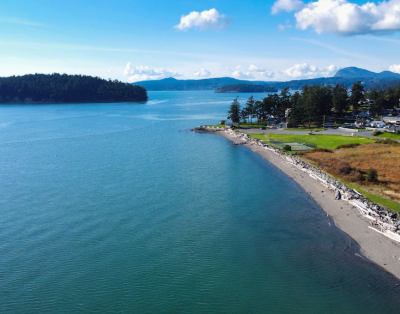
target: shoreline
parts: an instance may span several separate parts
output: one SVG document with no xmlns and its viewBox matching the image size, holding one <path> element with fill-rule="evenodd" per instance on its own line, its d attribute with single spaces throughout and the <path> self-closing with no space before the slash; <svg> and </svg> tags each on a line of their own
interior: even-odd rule
<svg viewBox="0 0 400 314">
<path fill-rule="evenodd" d="M 360 202 L 342 199 L 335 200 L 335 191 L 316 177 L 291 163 L 272 151 L 260 145 L 256 145 L 257 141 L 251 141 L 224 131 L 211 131 L 204 130 L 203 133 L 214 133 L 224 137 L 232 142 L 236 145 L 242 145 L 247 147 L 268 161 L 297 183 L 306 192 L 311 196 L 318 205 L 334 222 L 337 227 L 345 233 L 359 245 L 361 254 L 400 280 L 400 248 L 399 235 L 388 231 L 382 232 L 370 224 L 375 219 L 363 214 L 364 212 Z M 380 227 L 385 224 L 376 219 L 380 223 Z"/>
</svg>

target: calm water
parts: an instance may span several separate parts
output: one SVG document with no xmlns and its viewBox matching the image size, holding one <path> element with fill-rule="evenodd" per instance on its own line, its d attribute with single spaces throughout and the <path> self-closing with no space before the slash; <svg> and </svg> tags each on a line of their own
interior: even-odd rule
<svg viewBox="0 0 400 314">
<path fill-rule="evenodd" d="M 182 132 L 199 124 L 215 123 L 224 118 L 234 95 L 205 92 L 149 92 L 150 101 L 145 104 L 101 104 L 22 106 L 0 106 L 0 313 L 296 313 L 400 313 L 400 290 L 395 279 L 358 256 L 358 247 L 332 223 L 309 196 L 278 170 L 245 147 L 234 146 L 220 136 Z M 249 95 L 242 95 L 242 104 Z"/>
</svg>

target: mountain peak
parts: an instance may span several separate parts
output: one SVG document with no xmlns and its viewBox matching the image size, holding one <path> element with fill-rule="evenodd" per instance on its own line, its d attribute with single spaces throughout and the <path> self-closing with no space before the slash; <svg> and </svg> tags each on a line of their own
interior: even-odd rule
<svg viewBox="0 0 400 314">
<path fill-rule="evenodd" d="M 370 71 L 356 67 L 347 67 L 338 71 L 334 76 L 335 77 L 348 78 L 400 78 L 400 74 L 395 73 L 390 71 L 385 71 L 378 73 Z"/>
</svg>

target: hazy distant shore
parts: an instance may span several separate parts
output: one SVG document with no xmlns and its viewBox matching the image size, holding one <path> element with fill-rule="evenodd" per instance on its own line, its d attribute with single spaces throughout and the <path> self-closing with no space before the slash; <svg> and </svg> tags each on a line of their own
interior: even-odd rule
<svg viewBox="0 0 400 314">
<path fill-rule="evenodd" d="M 338 228 L 339 228 L 357 242 L 360 246 L 360 250 L 363 255 L 399 279 L 400 279 L 400 243 L 396 242 L 374 230 L 370 228 L 370 221 L 362 216 L 359 211 L 346 201 L 342 200 L 335 200 L 333 191 L 325 187 L 319 182 L 306 173 L 300 170 L 293 165 L 287 162 L 278 155 L 257 145 L 253 145 L 240 138 L 233 136 L 226 132 L 222 131 L 214 132 L 228 139 L 235 144 L 240 144 L 249 148 L 263 157 L 299 184 L 333 220 Z"/>
</svg>

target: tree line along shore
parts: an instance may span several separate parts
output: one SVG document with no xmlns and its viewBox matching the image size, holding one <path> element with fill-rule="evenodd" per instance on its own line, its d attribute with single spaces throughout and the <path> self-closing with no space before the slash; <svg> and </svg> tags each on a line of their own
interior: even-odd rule
<svg viewBox="0 0 400 314">
<path fill-rule="evenodd" d="M 141 86 L 124 83 L 117 80 L 107 80 L 95 77 L 80 75 L 55 74 L 34 74 L 30 75 L 6 77 L 0 78 L 0 103 L 16 104 L 21 103 L 29 104 L 32 103 L 81 103 L 104 102 L 139 102 L 148 100 L 147 90 Z"/>
<path fill-rule="evenodd" d="M 288 127 L 310 126 L 313 124 L 322 124 L 325 117 L 333 118 L 338 121 L 354 121 L 363 116 L 374 117 L 378 118 L 382 113 L 386 112 L 394 117 L 399 113 L 400 85 L 394 88 L 390 87 L 382 90 L 373 89 L 366 92 L 363 86 L 359 81 L 352 85 L 350 92 L 344 84 L 337 84 L 333 86 L 317 85 L 305 85 L 302 89 L 291 94 L 288 87 L 281 90 L 280 94 L 274 93 L 269 95 L 261 100 L 255 100 L 253 96 L 250 97 L 242 109 L 237 97 L 231 105 L 228 112 L 228 118 L 234 123 L 246 123 L 255 119 L 259 123 L 265 123 L 270 117 L 288 122 Z M 367 112 L 367 115 L 359 115 L 363 111 Z"/>
</svg>

